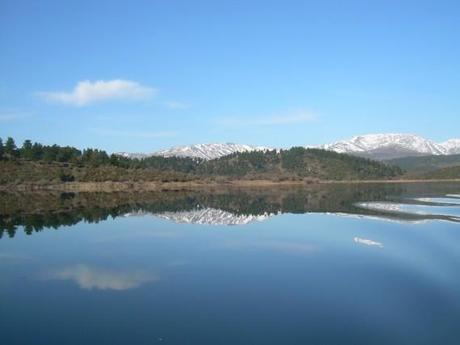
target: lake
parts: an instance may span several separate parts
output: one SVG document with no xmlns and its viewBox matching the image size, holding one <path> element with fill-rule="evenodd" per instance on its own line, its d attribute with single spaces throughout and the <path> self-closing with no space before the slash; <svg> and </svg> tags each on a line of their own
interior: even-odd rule
<svg viewBox="0 0 460 345">
<path fill-rule="evenodd" d="M 365 344 L 460 344 L 460 184 L 432 184 L 342 185 L 307 186 L 303 188 L 254 189 L 226 189 L 207 191 L 166 191 L 154 193 L 62 193 L 0 194 L 0 319 L 2 344 Z"/>
</svg>

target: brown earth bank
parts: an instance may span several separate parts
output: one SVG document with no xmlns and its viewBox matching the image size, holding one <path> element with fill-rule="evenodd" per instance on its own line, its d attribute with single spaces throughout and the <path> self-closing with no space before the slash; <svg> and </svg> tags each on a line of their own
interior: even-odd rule
<svg viewBox="0 0 460 345">
<path fill-rule="evenodd" d="M 80 182 L 46 183 L 39 184 L 33 183 L 11 184 L 0 185 L 0 191 L 11 192 L 51 191 L 64 192 L 141 192 L 171 190 L 204 190 L 224 188 L 255 188 L 291 186 L 323 185 L 344 184 L 402 184 L 413 183 L 419 184 L 453 182 L 460 182 L 460 179 L 404 179 L 382 180 L 291 180 L 283 181 L 261 180 L 224 180 L 220 181 L 204 180 L 199 180 L 183 182 L 166 182 L 156 181 L 134 182 L 117 182 L 113 181 L 95 182 Z"/>
</svg>

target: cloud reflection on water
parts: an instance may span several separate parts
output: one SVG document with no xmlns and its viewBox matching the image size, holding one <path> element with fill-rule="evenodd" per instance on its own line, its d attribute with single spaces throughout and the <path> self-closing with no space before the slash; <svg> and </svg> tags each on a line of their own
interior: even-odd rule
<svg viewBox="0 0 460 345">
<path fill-rule="evenodd" d="M 143 271 L 120 271 L 93 267 L 86 265 L 80 264 L 78 265 L 70 266 L 50 274 L 48 278 L 52 280 L 69 280 L 75 282 L 81 289 L 90 290 L 112 290 L 121 291 L 136 288 L 145 283 L 157 281 L 159 279 L 156 275 Z"/>
</svg>

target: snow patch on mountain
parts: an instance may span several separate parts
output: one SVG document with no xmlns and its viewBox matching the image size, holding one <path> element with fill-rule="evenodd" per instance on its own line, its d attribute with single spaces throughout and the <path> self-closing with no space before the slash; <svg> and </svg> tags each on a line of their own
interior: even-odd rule
<svg viewBox="0 0 460 345">
<path fill-rule="evenodd" d="M 356 136 L 349 140 L 341 141 L 331 144 L 327 144 L 322 146 L 324 149 L 331 150 L 342 153 L 353 152 L 365 152 L 374 150 L 379 148 L 393 146 L 399 146 L 407 150 L 416 151 L 421 153 L 434 154 L 441 154 L 445 152 L 442 146 L 431 141 L 415 135 L 405 134 L 370 134 L 368 135 Z"/>
<path fill-rule="evenodd" d="M 197 158 L 207 160 L 216 159 L 231 154 L 241 152 L 263 151 L 270 150 L 272 148 L 261 146 L 255 146 L 231 143 L 209 143 L 205 144 L 197 144 L 185 146 L 177 146 L 167 149 L 154 152 L 149 154 L 121 152 L 115 154 L 126 158 L 137 159 L 141 159 L 154 156 L 171 157 L 180 157 Z"/>
<path fill-rule="evenodd" d="M 356 136 L 348 140 L 341 141 L 330 144 L 322 145 L 316 147 L 337 152 L 357 155 L 379 159 L 388 159 L 409 156 L 432 155 L 444 155 L 460 153 L 460 139 L 452 139 L 442 143 L 438 143 L 413 134 L 401 134 L 392 133 L 388 134 L 372 134 Z"/>
<path fill-rule="evenodd" d="M 411 156 L 460 154 L 460 139 L 451 139 L 441 143 L 437 143 L 414 134 L 404 134 L 391 133 L 387 134 L 372 134 L 356 136 L 348 140 L 340 141 L 330 144 L 315 146 L 306 146 L 306 148 L 318 148 L 343 153 L 381 160 Z M 141 159 L 152 156 L 175 157 L 187 157 L 208 160 L 219 158 L 231 154 L 241 152 L 261 151 L 272 150 L 272 148 L 261 146 L 255 146 L 231 143 L 210 143 L 206 144 L 197 144 L 185 146 L 178 146 L 148 154 L 140 153 L 133 153 L 121 152 L 117 154 L 123 157 Z"/>
<path fill-rule="evenodd" d="M 450 139 L 440 144 L 444 147 L 445 151 L 446 149 L 446 154 L 460 154 L 460 139 Z"/>
<path fill-rule="evenodd" d="M 124 158 L 135 159 L 142 159 L 150 156 L 149 154 L 141 153 L 136 153 L 122 152 L 118 152 L 114 154 L 120 156 Z"/>
<path fill-rule="evenodd" d="M 209 144 L 198 144 L 186 146 L 179 146 L 153 153 L 152 155 L 167 157 L 184 157 L 199 158 L 209 160 L 219 158 L 231 154 L 239 152 L 264 151 L 269 149 L 268 147 L 260 146 L 254 146 L 231 143 L 219 144 L 221 143 L 211 143 Z"/>
</svg>

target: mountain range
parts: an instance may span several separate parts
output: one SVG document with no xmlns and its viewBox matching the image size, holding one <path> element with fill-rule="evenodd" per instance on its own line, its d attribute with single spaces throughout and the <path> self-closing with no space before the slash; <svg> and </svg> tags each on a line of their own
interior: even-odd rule
<svg viewBox="0 0 460 345">
<path fill-rule="evenodd" d="M 345 153 L 363 157 L 381 160 L 415 156 L 443 155 L 460 154 L 460 139 L 452 139 L 439 144 L 435 142 L 413 134 L 397 134 L 391 133 L 389 134 L 371 134 L 353 137 L 353 138 L 329 144 L 318 146 L 318 148 L 334 151 L 340 153 Z"/>
<path fill-rule="evenodd" d="M 304 146 L 307 148 L 317 148 L 379 160 L 386 160 L 404 157 L 460 154 L 460 139 L 451 139 L 441 143 L 437 143 L 431 140 L 412 134 L 403 134 L 389 133 L 387 134 L 372 134 L 357 136 L 347 140 L 344 140 L 329 144 L 312 146 Z M 185 157 L 198 158 L 206 160 L 210 160 L 218 158 L 234 153 L 240 152 L 263 151 L 274 149 L 263 146 L 255 146 L 231 143 L 210 143 L 208 144 L 198 144 L 186 146 L 178 146 L 148 154 L 140 153 L 131 153 L 121 152 L 117 154 L 129 158 L 143 158 L 153 156 L 174 157 Z"/>
<path fill-rule="evenodd" d="M 264 151 L 269 149 L 268 147 L 229 143 L 207 143 L 203 144 L 197 144 L 185 146 L 175 146 L 168 149 L 157 151 L 149 154 L 141 153 L 137 153 L 119 152 L 118 155 L 128 158 L 135 158 L 140 159 L 153 156 L 172 157 L 183 157 L 196 158 L 208 160 L 219 158 L 231 154 L 239 152 Z"/>
<path fill-rule="evenodd" d="M 262 146 L 255 146 L 231 143 L 211 143 L 209 144 L 198 144 L 187 146 L 183 146 L 175 147 L 168 149 L 156 152 L 153 154 L 165 157 L 186 157 L 199 158 L 207 160 L 215 159 L 224 156 L 234 153 L 240 152 L 263 151 L 270 149 Z"/>
</svg>

